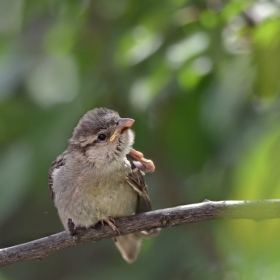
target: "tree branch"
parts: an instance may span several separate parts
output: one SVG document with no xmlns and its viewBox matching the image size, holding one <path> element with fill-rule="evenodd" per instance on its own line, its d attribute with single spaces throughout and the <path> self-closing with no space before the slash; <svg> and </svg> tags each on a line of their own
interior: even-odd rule
<svg viewBox="0 0 280 280">
<path fill-rule="evenodd" d="M 268 219 L 280 218 L 280 199 L 274 200 L 238 201 L 226 201 L 214 202 L 206 200 L 202 203 L 180 206 L 172 208 L 164 209 L 116 219 L 116 225 L 121 235 L 149 229 L 171 227 L 189 223 L 209 220 L 228 219 L 251 219 L 256 221 Z M 65 231 L 26 243 L 14 246 L 8 248 L 0 249 L 0 267 L 6 266 L 15 263 L 33 259 L 41 259 L 59 250 L 77 245 L 91 242 L 113 237 L 119 235 L 107 225 L 103 227 L 98 223 L 94 228 L 86 229 L 78 228 L 76 236 L 71 236 L 69 232 Z"/>
</svg>

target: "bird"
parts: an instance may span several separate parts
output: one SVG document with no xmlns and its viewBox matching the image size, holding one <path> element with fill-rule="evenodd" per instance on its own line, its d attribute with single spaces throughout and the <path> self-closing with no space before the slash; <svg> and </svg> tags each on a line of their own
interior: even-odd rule
<svg viewBox="0 0 280 280">
<path fill-rule="evenodd" d="M 58 212 L 60 218 L 65 229 L 70 230 L 69 223 L 76 228 L 81 227 L 88 228 L 99 223 L 106 223 L 114 230 L 119 231 L 115 225 L 115 218 L 132 215 L 151 210 L 151 202 L 143 175 L 154 171 L 155 167 L 152 161 L 145 158 L 142 153 L 133 148 L 135 136 L 131 128 L 135 120 L 128 118 L 121 118 L 116 111 L 102 107 L 87 111 L 80 120 L 68 142 L 68 148 L 52 162 L 49 172 L 48 180 L 50 193 Z M 115 237 L 115 243 L 124 260 L 130 263 L 136 260 L 140 249 L 142 238 L 158 235 L 158 230 L 151 230 Z"/>
</svg>

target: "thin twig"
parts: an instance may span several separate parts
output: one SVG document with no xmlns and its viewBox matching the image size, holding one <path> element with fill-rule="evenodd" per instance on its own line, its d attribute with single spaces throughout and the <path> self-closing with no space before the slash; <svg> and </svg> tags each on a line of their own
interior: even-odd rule
<svg viewBox="0 0 280 280">
<path fill-rule="evenodd" d="M 280 218 L 280 199 L 275 200 L 239 201 L 226 201 L 214 202 L 206 200 L 202 203 L 180 206 L 166 209 L 158 210 L 136 215 L 115 219 L 116 225 L 121 235 L 149 229 L 170 227 L 207 220 L 230 219 L 249 219 L 257 221 L 267 219 Z M 33 259 L 41 259 L 59 250 L 81 244 L 87 243 L 117 236 L 118 234 L 107 225 L 103 227 L 97 224 L 94 228 L 84 229 L 75 229 L 77 235 L 72 236 L 69 232 L 65 231 L 46 237 L 22 244 L 7 248 L 0 249 L 0 267 L 6 266 L 15 263 Z"/>
</svg>

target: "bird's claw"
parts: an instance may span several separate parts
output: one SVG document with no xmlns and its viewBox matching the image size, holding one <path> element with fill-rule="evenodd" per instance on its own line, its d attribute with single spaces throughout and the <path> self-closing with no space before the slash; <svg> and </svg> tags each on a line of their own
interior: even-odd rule
<svg viewBox="0 0 280 280">
<path fill-rule="evenodd" d="M 68 225 L 68 229 L 69 231 L 71 236 L 74 236 L 78 234 L 76 230 L 75 225 L 72 219 L 70 217 L 68 220 L 67 227 Z"/>
<path fill-rule="evenodd" d="M 117 231 L 120 236 L 120 232 L 117 227 L 116 227 L 114 218 L 110 217 L 109 216 L 107 220 L 102 220 L 101 223 L 103 227 L 105 222 L 106 223 L 110 226 L 112 230 Z"/>
</svg>

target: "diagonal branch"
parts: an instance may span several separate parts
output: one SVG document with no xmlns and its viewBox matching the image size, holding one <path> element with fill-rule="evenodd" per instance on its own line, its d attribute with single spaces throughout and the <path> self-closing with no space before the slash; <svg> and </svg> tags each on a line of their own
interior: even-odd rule
<svg viewBox="0 0 280 280">
<path fill-rule="evenodd" d="M 206 200 L 202 203 L 193 204 L 153 211 L 145 213 L 116 219 L 116 225 L 121 235 L 149 229 L 170 227 L 207 220 L 230 219 L 251 219 L 257 221 L 267 219 L 271 219 L 280 218 L 280 198 L 273 200 L 239 201 L 226 201 L 214 202 Z M 41 259 L 59 250 L 81 244 L 87 243 L 117 236 L 117 233 L 107 225 L 102 228 L 98 223 L 94 228 L 86 229 L 76 229 L 78 235 L 73 237 L 66 231 L 62 232 L 26 243 L 7 248 L 0 249 L 0 267 L 6 266 L 15 263 L 33 259 Z"/>
</svg>

